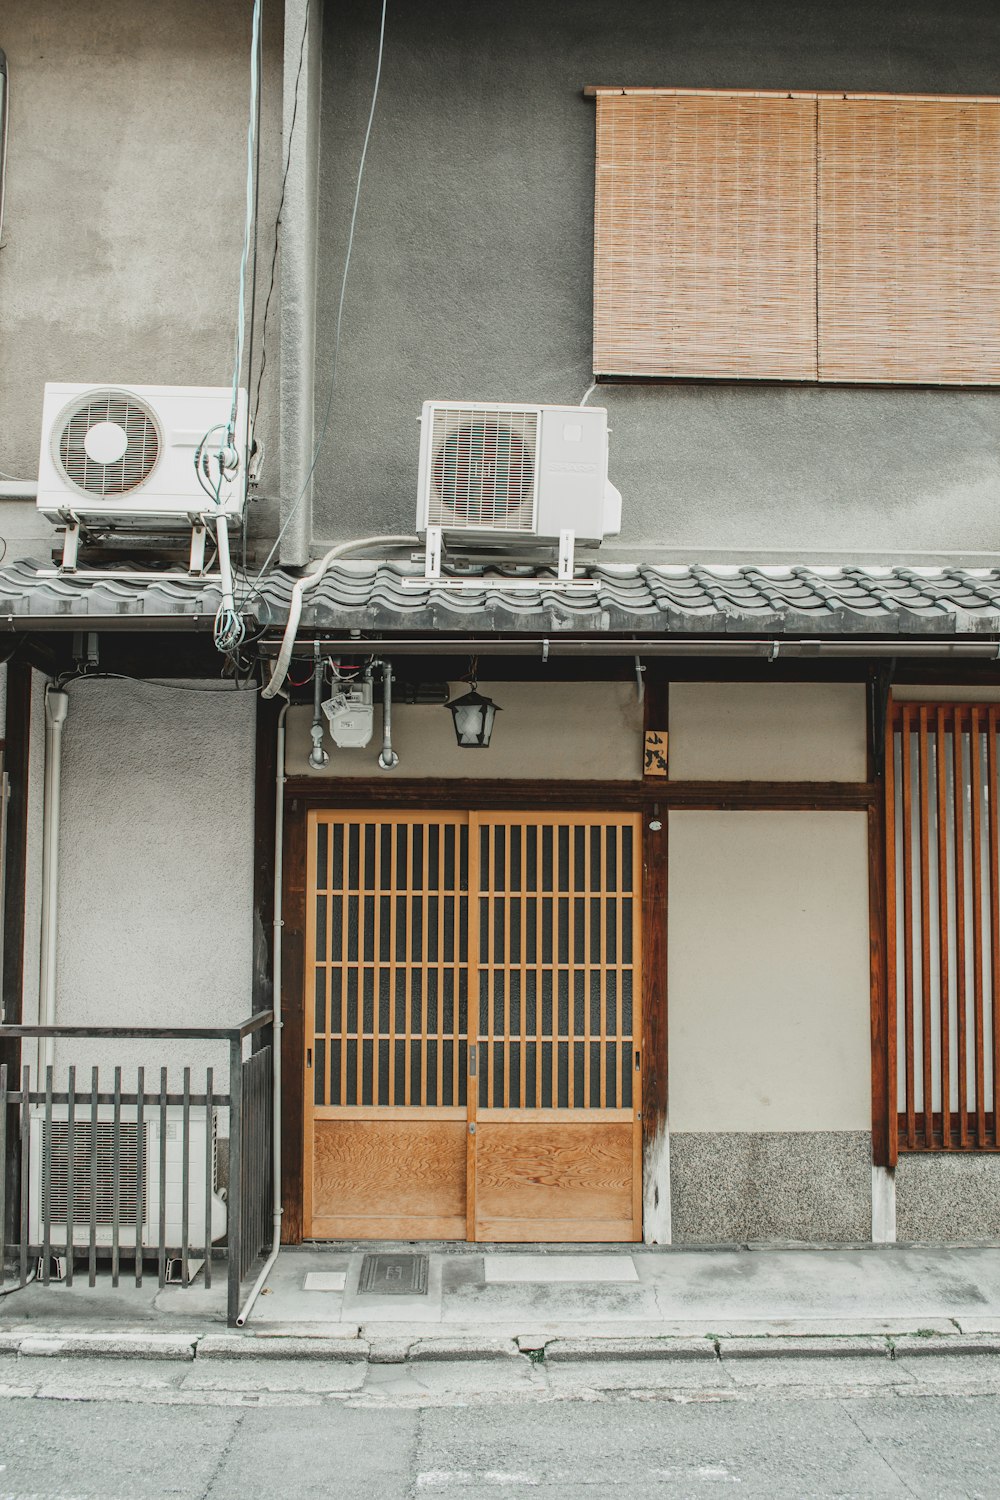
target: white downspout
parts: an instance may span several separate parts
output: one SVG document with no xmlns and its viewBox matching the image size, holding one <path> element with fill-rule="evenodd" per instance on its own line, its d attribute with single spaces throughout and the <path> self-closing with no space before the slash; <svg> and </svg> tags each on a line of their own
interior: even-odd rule
<svg viewBox="0 0 1000 1500">
<path fill-rule="evenodd" d="M 285 768 L 285 724 L 288 702 L 281 706 L 277 724 L 273 942 L 272 946 L 273 1000 L 272 1083 L 273 1229 L 271 1250 L 236 1320 L 238 1328 L 244 1325 L 279 1253 L 283 1210 L 281 1173 L 282 1159 L 281 1115 L 282 1087 L 281 1060 L 282 1011 L 281 994 L 282 932 L 283 826 Z"/>
<path fill-rule="evenodd" d="M 57 935 L 62 732 L 68 713 L 68 693 L 47 684 L 45 692 L 46 739 L 45 744 L 41 915 L 41 942 L 39 984 L 39 1023 L 44 1026 L 55 1026 Z M 54 1058 L 54 1038 L 40 1039 L 39 1054 L 39 1070 L 52 1065 Z"/>
</svg>

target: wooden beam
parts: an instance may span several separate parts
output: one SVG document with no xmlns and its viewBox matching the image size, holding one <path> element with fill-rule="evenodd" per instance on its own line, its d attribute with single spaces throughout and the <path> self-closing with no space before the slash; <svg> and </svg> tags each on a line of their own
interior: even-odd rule
<svg viewBox="0 0 1000 1500">
<path fill-rule="evenodd" d="M 890 1021 L 888 991 L 886 871 L 886 806 L 885 743 L 888 682 L 874 674 L 868 685 L 868 754 L 870 771 L 875 775 L 876 798 L 867 809 L 870 975 L 872 1129 L 872 1158 L 874 1166 L 894 1166 L 891 1148 L 890 1115 Z"/>
<path fill-rule="evenodd" d="M 535 806 L 556 810 L 603 811 L 648 809 L 655 802 L 665 809 L 724 810 L 865 810 L 876 802 L 876 787 L 870 782 L 673 781 L 657 778 L 629 781 L 498 780 L 474 778 L 376 779 L 290 776 L 286 793 L 311 806 L 341 808 L 390 806 L 398 810 L 475 805 L 479 810 L 527 810 Z"/>
<path fill-rule="evenodd" d="M 667 922 L 668 820 L 665 809 L 661 816 L 653 819 L 651 807 L 643 812 L 642 841 L 643 894 L 642 907 L 642 1123 L 643 1235 L 647 1242 L 668 1243 L 671 1231 L 669 1182 L 667 962 Z M 644 720 L 646 727 L 669 731 L 669 687 L 664 683 L 649 683 L 646 690 Z M 664 779 L 649 778 L 656 792 L 670 785 Z M 659 822 L 660 828 L 650 828 L 650 822 Z"/>
</svg>

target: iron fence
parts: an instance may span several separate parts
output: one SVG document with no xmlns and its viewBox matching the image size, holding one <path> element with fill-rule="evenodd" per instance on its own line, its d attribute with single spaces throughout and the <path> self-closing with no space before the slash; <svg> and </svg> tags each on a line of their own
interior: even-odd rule
<svg viewBox="0 0 1000 1500">
<path fill-rule="evenodd" d="M 13 1170 L 0 1172 L 0 1286 L 9 1274 L 23 1286 L 36 1275 L 46 1285 L 56 1276 L 71 1286 L 78 1264 L 95 1287 L 99 1264 L 109 1272 L 112 1289 L 126 1280 L 139 1286 L 155 1258 L 158 1285 L 188 1285 L 203 1267 L 203 1285 L 212 1286 L 214 1260 L 226 1258 L 228 1321 L 236 1323 L 243 1281 L 270 1238 L 272 1190 L 271 1048 L 266 1033 L 273 1019 L 268 1010 L 232 1028 L 149 1028 L 0 1026 L 0 1040 L 36 1038 L 45 1041 L 199 1041 L 223 1043 L 228 1047 L 228 1080 L 220 1090 L 214 1069 L 160 1068 L 155 1078 L 142 1066 L 127 1074 L 122 1066 L 90 1067 L 89 1078 L 74 1063 L 21 1066 L 16 1079 L 0 1064 L 0 1159 Z"/>
</svg>

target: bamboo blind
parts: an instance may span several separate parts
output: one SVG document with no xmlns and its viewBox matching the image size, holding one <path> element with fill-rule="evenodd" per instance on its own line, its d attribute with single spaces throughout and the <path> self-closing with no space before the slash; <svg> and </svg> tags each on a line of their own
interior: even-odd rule
<svg viewBox="0 0 1000 1500">
<path fill-rule="evenodd" d="M 979 384 L 1000 382 L 1000 101 L 824 98 L 819 101 L 818 138 L 819 180 L 819 379 L 897 383 Z"/>
<path fill-rule="evenodd" d="M 478 834 L 480 1108 L 631 1109 L 636 1088 L 640 919 L 637 819 L 632 815 L 483 815 Z"/>
<path fill-rule="evenodd" d="M 889 953 L 890 995 L 895 985 L 896 1035 L 890 1054 L 894 1059 L 898 1149 L 905 1151 L 997 1149 L 997 1088 L 1000 1078 L 1000 906 L 998 741 L 1000 705 L 894 704 L 887 758 Z"/>
<path fill-rule="evenodd" d="M 597 101 L 594 308 L 594 370 L 603 374 L 815 379 L 815 101 L 720 94 L 599 95 Z"/>
<path fill-rule="evenodd" d="M 594 291 L 594 372 L 600 375 L 817 380 L 844 382 L 961 384 L 1000 384 L 1000 99 L 982 98 L 753 93 L 645 89 L 632 91 L 597 90 Z"/>
</svg>

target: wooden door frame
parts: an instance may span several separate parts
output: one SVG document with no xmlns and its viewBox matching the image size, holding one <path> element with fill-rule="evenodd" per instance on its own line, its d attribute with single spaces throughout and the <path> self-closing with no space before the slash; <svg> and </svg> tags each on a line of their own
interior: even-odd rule
<svg viewBox="0 0 1000 1500">
<path fill-rule="evenodd" d="M 303 1239 L 303 1079 L 306 881 L 306 814 L 311 807 L 338 810 L 373 808 L 447 810 L 459 806 L 484 811 L 639 812 L 644 818 L 642 926 L 643 976 L 642 1111 L 644 1167 L 650 1170 L 666 1131 L 667 1089 L 667 961 L 666 926 L 667 811 L 671 810 L 867 810 L 875 803 L 876 789 L 870 782 L 685 782 L 654 778 L 628 781 L 490 780 L 474 778 L 399 778 L 385 775 L 379 778 L 288 777 L 285 784 L 282 937 L 282 1046 L 283 1092 L 282 1121 L 283 1242 L 296 1245 Z M 649 829 L 652 821 L 662 822 L 661 830 Z M 654 698 L 647 691 L 647 714 Z"/>
<path fill-rule="evenodd" d="M 476 779 L 353 779 L 349 782 L 289 776 L 285 786 L 282 935 L 282 1127 L 283 1243 L 300 1244 L 304 1235 L 304 1072 L 307 848 L 306 839 L 308 812 L 317 809 L 344 811 L 373 808 L 449 811 L 462 806 L 481 812 L 506 811 L 627 812 L 650 815 L 663 794 L 647 782 L 484 781 Z M 665 922 L 665 828 L 658 837 L 643 828 L 642 973 L 643 1058 L 642 1079 L 644 1153 L 658 1128 L 657 1109 L 666 1107 L 666 1058 L 657 1060 L 652 1094 L 647 1092 L 650 1067 L 646 1044 L 660 1045 L 666 1037 L 666 946 L 663 934 L 653 946 L 650 928 Z M 661 900 L 648 900 L 651 864 L 664 872 L 656 877 Z"/>
</svg>

